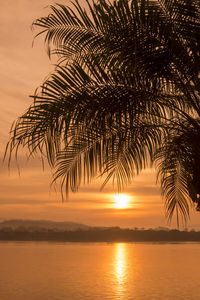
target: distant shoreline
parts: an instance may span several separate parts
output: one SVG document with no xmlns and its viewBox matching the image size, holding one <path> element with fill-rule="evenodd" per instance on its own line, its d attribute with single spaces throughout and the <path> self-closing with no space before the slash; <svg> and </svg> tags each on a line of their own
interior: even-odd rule
<svg viewBox="0 0 200 300">
<path fill-rule="evenodd" d="M 19 229 L 11 230 L 10 228 L 6 228 L 0 229 L 0 241 L 23 241 L 21 242 L 30 241 L 63 242 L 79 242 L 90 243 L 103 242 L 107 243 L 140 242 L 155 242 L 163 243 L 168 242 L 172 243 L 179 242 L 200 242 L 200 232 L 192 231 L 186 231 L 172 230 L 166 231 L 162 230 L 158 231 L 149 229 L 150 230 L 139 230 L 125 229 L 110 227 L 111 228 L 98 229 L 100 228 L 95 229 L 83 230 L 79 229 L 74 231 L 61 231 L 50 229 L 46 229 L 40 228 L 36 230 L 26 229 Z"/>
<path fill-rule="evenodd" d="M 144 244 L 161 245 L 165 245 L 169 244 L 173 245 L 179 245 L 183 244 L 188 245 L 193 244 L 200 245 L 200 241 L 128 241 L 130 242 L 124 241 L 95 241 L 97 242 L 91 241 L 65 241 L 47 240 L 0 240 L 0 244 L 7 243 L 14 243 L 19 244 L 30 243 L 36 243 L 59 244 L 84 244 L 104 244 L 108 245 L 121 244 Z"/>
</svg>

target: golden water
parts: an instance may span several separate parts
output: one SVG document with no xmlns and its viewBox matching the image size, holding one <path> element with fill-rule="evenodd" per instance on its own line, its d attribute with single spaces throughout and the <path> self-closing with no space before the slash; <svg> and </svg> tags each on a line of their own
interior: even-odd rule
<svg viewBox="0 0 200 300">
<path fill-rule="evenodd" d="M 200 299 L 200 244 L 179 243 L 180 244 L 120 243 L 113 244 L 99 243 L 94 244 L 90 243 L 50 243 L 32 242 L 18 243 L 6 242 L 0 244 L 0 300 L 64 300 L 89 299 L 93 300 L 100 299 L 120 299 L 127 300 L 131 299 L 142 300 L 152 299 L 153 300 L 159 299 L 196 300 Z"/>
</svg>

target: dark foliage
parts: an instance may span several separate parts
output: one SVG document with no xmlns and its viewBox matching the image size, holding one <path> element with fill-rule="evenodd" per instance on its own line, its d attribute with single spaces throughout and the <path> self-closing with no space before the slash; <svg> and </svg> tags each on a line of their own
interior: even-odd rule
<svg viewBox="0 0 200 300">
<path fill-rule="evenodd" d="M 83 180 L 88 182 L 97 175 L 106 175 L 103 185 L 112 178 L 119 190 L 144 168 L 153 163 L 156 157 L 158 163 L 162 189 L 166 200 L 166 213 L 169 218 L 177 211 L 177 223 L 179 214 L 186 220 L 189 215 L 189 201 L 197 202 L 196 197 L 199 190 L 199 171 L 198 146 L 199 128 L 200 104 L 199 100 L 200 86 L 199 70 L 200 66 L 200 6 L 198 0 L 160 0 L 156 1 L 138 0 L 119 0 L 112 3 L 101 0 L 97 2 L 87 2 L 87 11 L 76 0 L 71 7 L 61 5 L 51 6 L 52 12 L 46 17 L 37 19 L 32 25 L 40 30 L 37 35 L 43 35 L 49 56 L 58 55 L 58 63 L 55 70 L 33 97 L 34 101 L 28 110 L 14 123 L 7 149 L 10 159 L 13 152 L 18 152 L 19 147 L 27 147 L 31 156 L 39 153 L 46 156 L 51 166 L 55 168 L 54 181 L 61 179 L 61 189 L 68 192 L 69 189 L 76 191 Z M 185 157 L 184 142 L 189 150 Z M 194 136 L 189 134 L 195 128 Z M 182 147 L 178 148 L 181 139 Z"/>
</svg>

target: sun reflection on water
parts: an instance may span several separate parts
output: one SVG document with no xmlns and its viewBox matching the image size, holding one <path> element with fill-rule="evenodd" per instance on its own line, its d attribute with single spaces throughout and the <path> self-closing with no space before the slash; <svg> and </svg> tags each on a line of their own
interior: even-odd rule
<svg viewBox="0 0 200 300">
<path fill-rule="evenodd" d="M 119 297 L 120 296 L 124 295 L 126 289 L 127 273 L 127 261 L 126 244 L 120 243 L 115 245 L 115 261 L 114 265 L 115 285 L 115 289 Z"/>
<path fill-rule="evenodd" d="M 124 280 L 126 276 L 126 261 L 125 248 L 125 244 L 117 244 L 116 247 L 116 253 L 115 266 L 115 270 L 116 278 L 117 278 L 119 283 L 123 283 Z"/>
</svg>

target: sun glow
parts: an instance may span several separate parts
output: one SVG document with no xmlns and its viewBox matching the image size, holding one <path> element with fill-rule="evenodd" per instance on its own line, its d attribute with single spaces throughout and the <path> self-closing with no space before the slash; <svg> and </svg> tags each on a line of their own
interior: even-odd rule
<svg viewBox="0 0 200 300">
<path fill-rule="evenodd" d="M 124 194 L 115 194 L 113 197 L 115 201 L 114 203 L 114 207 L 120 209 L 124 209 L 129 207 L 130 201 L 130 197 L 128 195 Z"/>
</svg>

